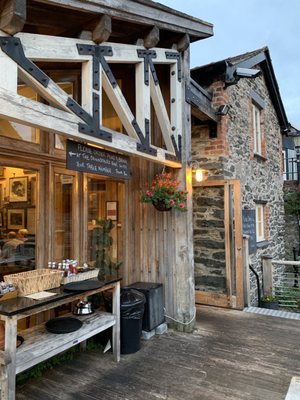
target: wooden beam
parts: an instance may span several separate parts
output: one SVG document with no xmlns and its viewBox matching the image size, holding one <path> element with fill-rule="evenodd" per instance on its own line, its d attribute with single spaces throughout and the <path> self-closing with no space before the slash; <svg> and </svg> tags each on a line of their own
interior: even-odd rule
<svg viewBox="0 0 300 400">
<path fill-rule="evenodd" d="M 84 40 L 92 41 L 92 32 L 88 30 L 83 30 L 83 32 L 82 30 L 78 36 L 79 39 Z"/>
<path fill-rule="evenodd" d="M 160 31 L 158 27 L 156 26 L 154 26 L 148 33 L 144 38 L 144 47 L 148 49 L 151 48 L 155 47 L 158 43 L 160 39 Z"/>
<path fill-rule="evenodd" d="M 236 276 L 236 309 L 244 309 L 244 276 L 243 253 L 243 245 L 242 222 L 242 216 L 241 209 L 242 211 L 241 198 L 241 185 L 239 180 L 231 180 L 233 185 L 234 195 L 234 215 L 235 237 L 235 254 Z"/>
<path fill-rule="evenodd" d="M 119 117 L 129 136 L 134 137 L 137 141 L 139 138 L 132 124 L 132 122 L 135 118 L 131 111 L 125 98 L 119 86 L 113 88 L 109 80 L 104 72 L 102 74 L 102 82 L 103 88 Z"/>
<path fill-rule="evenodd" d="M 17 64 L 0 49 L 0 86 L 16 93 L 17 91 Z"/>
<path fill-rule="evenodd" d="M 212 102 L 209 94 L 199 85 L 191 78 L 190 81 L 186 88 L 186 101 L 191 104 L 193 109 L 198 110 L 204 114 L 210 119 L 217 123 L 219 120 L 219 116 L 217 116 L 215 111 L 212 106 Z M 195 114 L 197 117 L 196 113 Z"/>
<path fill-rule="evenodd" d="M 183 90 L 181 81 L 179 81 L 178 76 L 178 70 L 177 63 L 170 65 L 170 98 L 171 106 L 170 104 L 171 112 L 171 125 L 173 128 L 172 134 L 173 134 L 177 144 L 178 142 L 178 135 L 182 135 L 183 125 L 183 115 L 182 111 L 183 107 L 183 103 L 182 92 Z"/>
<path fill-rule="evenodd" d="M 0 3 L 0 10 L 2 10 L 0 16 L 0 29 L 9 34 L 13 35 L 18 32 L 22 31 L 23 28 L 26 21 L 26 0 L 2 0 Z"/>
<path fill-rule="evenodd" d="M 213 25 L 211 24 L 155 2 L 130 0 L 126 0 L 126 4 L 122 1 L 93 0 L 81 2 L 77 0 L 37 0 L 38 3 L 55 5 L 73 10 L 77 10 L 99 14 L 106 14 L 117 19 L 147 26 L 158 26 L 158 28 L 175 32 L 181 33 L 185 32 L 198 39 L 213 36 Z"/>
<path fill-rule="evenodd" d="M 168 114 L 161 91 L 159 85 L 155 85 L 152 74 L 150 74 L 150 90 L 152 102 L 154 107 L 156 116 L 158 120 L 162 133 L 165 144 L 168 151 L 175 152 L 174 147 L 171 139 L 172 133 L 171 126 Z"/>
<path fill-rule="evenodd" d="M 77 44 L 83 44 L 94 45 L 94 41 L 83 40 L 78 38 L 54 37 L 56 36 L 41 35 L 21 32 L 15 35 L 20 39 L 24 49 L 25 56 L 30 59 L 38 61 L 50 61 L 73 62 L 83 62 L 91 59 L 91 55 L 81 55 L 78 53 Z M 140 49 L 144 50 L 144 47 L 133 45 L 114 43 L 109 43 L 104 43 L 104 44 L 112 47 L 113 55 L 111 56 L 104 56 L 108 63 L 134 63 L 141 62 L 141 58 L 138 57 L 137 50 Z M 160 48 L 155 48 L 156 58 L 152 60 L 154 63 L 165 64 L 171 64 L 176 63 L 176 59 L 166 59 L 165 53 L 166 49 Z"/>
<path fill-rule="evenodd" d="M 185 34 L 178 42 L 176 46 L 177 50 L 177 51 L 182 52 L 188 49 L 188 48 L 190 44 L 190 38 L 188 34 Z"/>
<path fill-rule="evenodd" d="M 213 306 L 223 307 L 225 308 L 229 307 L 229 302 L 228 298 L 226 294 L 221 294 L 217 293 L 207 292 L 196 291 L 195 294 L 195 298 L 196 304 L 208 305 Z"/>
<path fill-rule="evenodd" d="M 176 161 L 166 160 L 166 150 L 154 147 L 157 151 L 157 156 L 152 156 L 151 154 L 143 153 L 137 151 L 137 141 L 125 135 L 107 129 L 112 135 L 112 142 L 108 142 L 104 140 L 78 132 L 78 124 L 79 118 L 72 114 L 49 106 L 18 95 L 6 89 L 0 88 L 0 118 L 38 128 L 44 131 L 60 134 L 68 138 L 78 140 L 85 143 L 89 143 L 97 145 L 112 151 L 116 151 L 121 153 L 140 157 L 175 168 L 181 168 L 181 163 Z"/>
<path fill-rule="evenodd" d="M 150 90 L 150 86 L 145 84 L 144 79 L 144 62 L 136 63 L 135 70 L 135 86 L 136 108 L 136 120 L 141 129 L 141 130 L 145 137 L 145 119 L 151 120 L 151 105 Z"/>
<path fill-rule="evenodd" d="M 110 36 L 112 32 L 112 26 L 111 17 L 107 15 L 103 15 L 100 19 L 92 33 L 92 40 L 96 43 L 98 44 L 107 41 Z"/>
</svg>

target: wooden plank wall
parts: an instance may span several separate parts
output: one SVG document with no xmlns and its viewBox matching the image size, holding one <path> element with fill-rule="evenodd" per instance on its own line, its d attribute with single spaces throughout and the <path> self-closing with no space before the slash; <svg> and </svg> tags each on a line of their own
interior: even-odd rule
<svg viewBox="0 0 300 400">
<path fill-rule="evenodd" d="M 177 213 L 173 210 L 164 212 L 158 211 L 150 204 L 140 202 L 140 195 L 145 186 L 145 182 L 150 183 L 155 174 L 162 171 L 162 167 L 150 162 L 138 159 L 133 159 L 132 166 L 133 174 L 132 178 L 126 185 L 125 193 L 126 201 L 125 219 L 124 246 L 125 251 L 124 258 L 123 284 L 130 284 L 138 281 L 163 283 L 165 292 L 165 305 L 168 313 L 174 314 L 172 296 L 173 298 L 173 267 L 175 264 L 175 254 L 176 250 L 174 246 L 175 241 L 174 222 Z"/>
</svg>

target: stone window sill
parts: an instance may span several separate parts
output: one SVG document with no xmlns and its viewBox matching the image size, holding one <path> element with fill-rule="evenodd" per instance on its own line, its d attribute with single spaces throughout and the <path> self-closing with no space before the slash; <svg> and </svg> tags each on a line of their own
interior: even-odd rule
<svg viewBox="0 0 300 400">
<path fill-rule="evenodd" d="M 262 249 L 268 247 L 269 243 L 267 240 L 263 240 L 265 241 L 258 242 L 256 243 L 256 247 L 260 249 Z"/>
<path fill-rule="evenodd" d="M 267 158 L 264 156 L 260 154 L 256 153 L 254 153 L 254 158 L 255 158 L 259 161 L 267 161 Z"/>
</svg>

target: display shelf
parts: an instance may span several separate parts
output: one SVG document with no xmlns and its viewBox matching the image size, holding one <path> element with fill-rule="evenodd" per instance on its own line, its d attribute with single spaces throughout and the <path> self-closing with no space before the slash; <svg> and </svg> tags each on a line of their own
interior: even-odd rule
<svg viewBox="0 0 300 400">
<path fill-rule="evenodd" d="M 57 354 L 70 348 L 115 325 L 116 321 L 116 317 L 112 314 L 103 312 L 96 311 L 95 313 L 85 316 L 75 316 L 84 323 L 83 325 L 79 330 L 65 334 L 57 334 L 51 333 L 46 330 L 45 323 L 23 331 L 19 333 L 24 339 L 24 343 L 17 349 L 16 356 L 16 373 L 19 373 L 39 363 L 52 357 Z M 75 318 L 73 314 L 68 315 L 64 315 L 64 317 L 71 316 Z"/>
</svg>

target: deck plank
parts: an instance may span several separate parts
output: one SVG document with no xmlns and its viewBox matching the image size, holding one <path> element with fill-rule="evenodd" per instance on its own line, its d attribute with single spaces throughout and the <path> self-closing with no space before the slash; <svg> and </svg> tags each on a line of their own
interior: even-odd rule
<svg viewBox="0 0 300 400">
<path fill-rule="evenodd" d="M 122 356 L 119 364 L 115 363 L 111 354 L 102 354 L 96 350 L 86 352 L 81 354 L 75 359 L 44 373 L 43 377 L 32 380 L 17 388 L 16 400 L 57 400 L 156 400 L 160 399 L 177 400 L 283 400 L 287 392 L 292 377 L 300 375 L 300 357 L 299 342 L 300 326 L 299 321 L 210 307 L 199 306 L 197 314 L 197 328 L 193 334 L 187 334 L 171 331 L 143 342 L 141 350 L 134 354 Z"/>
</svg>

